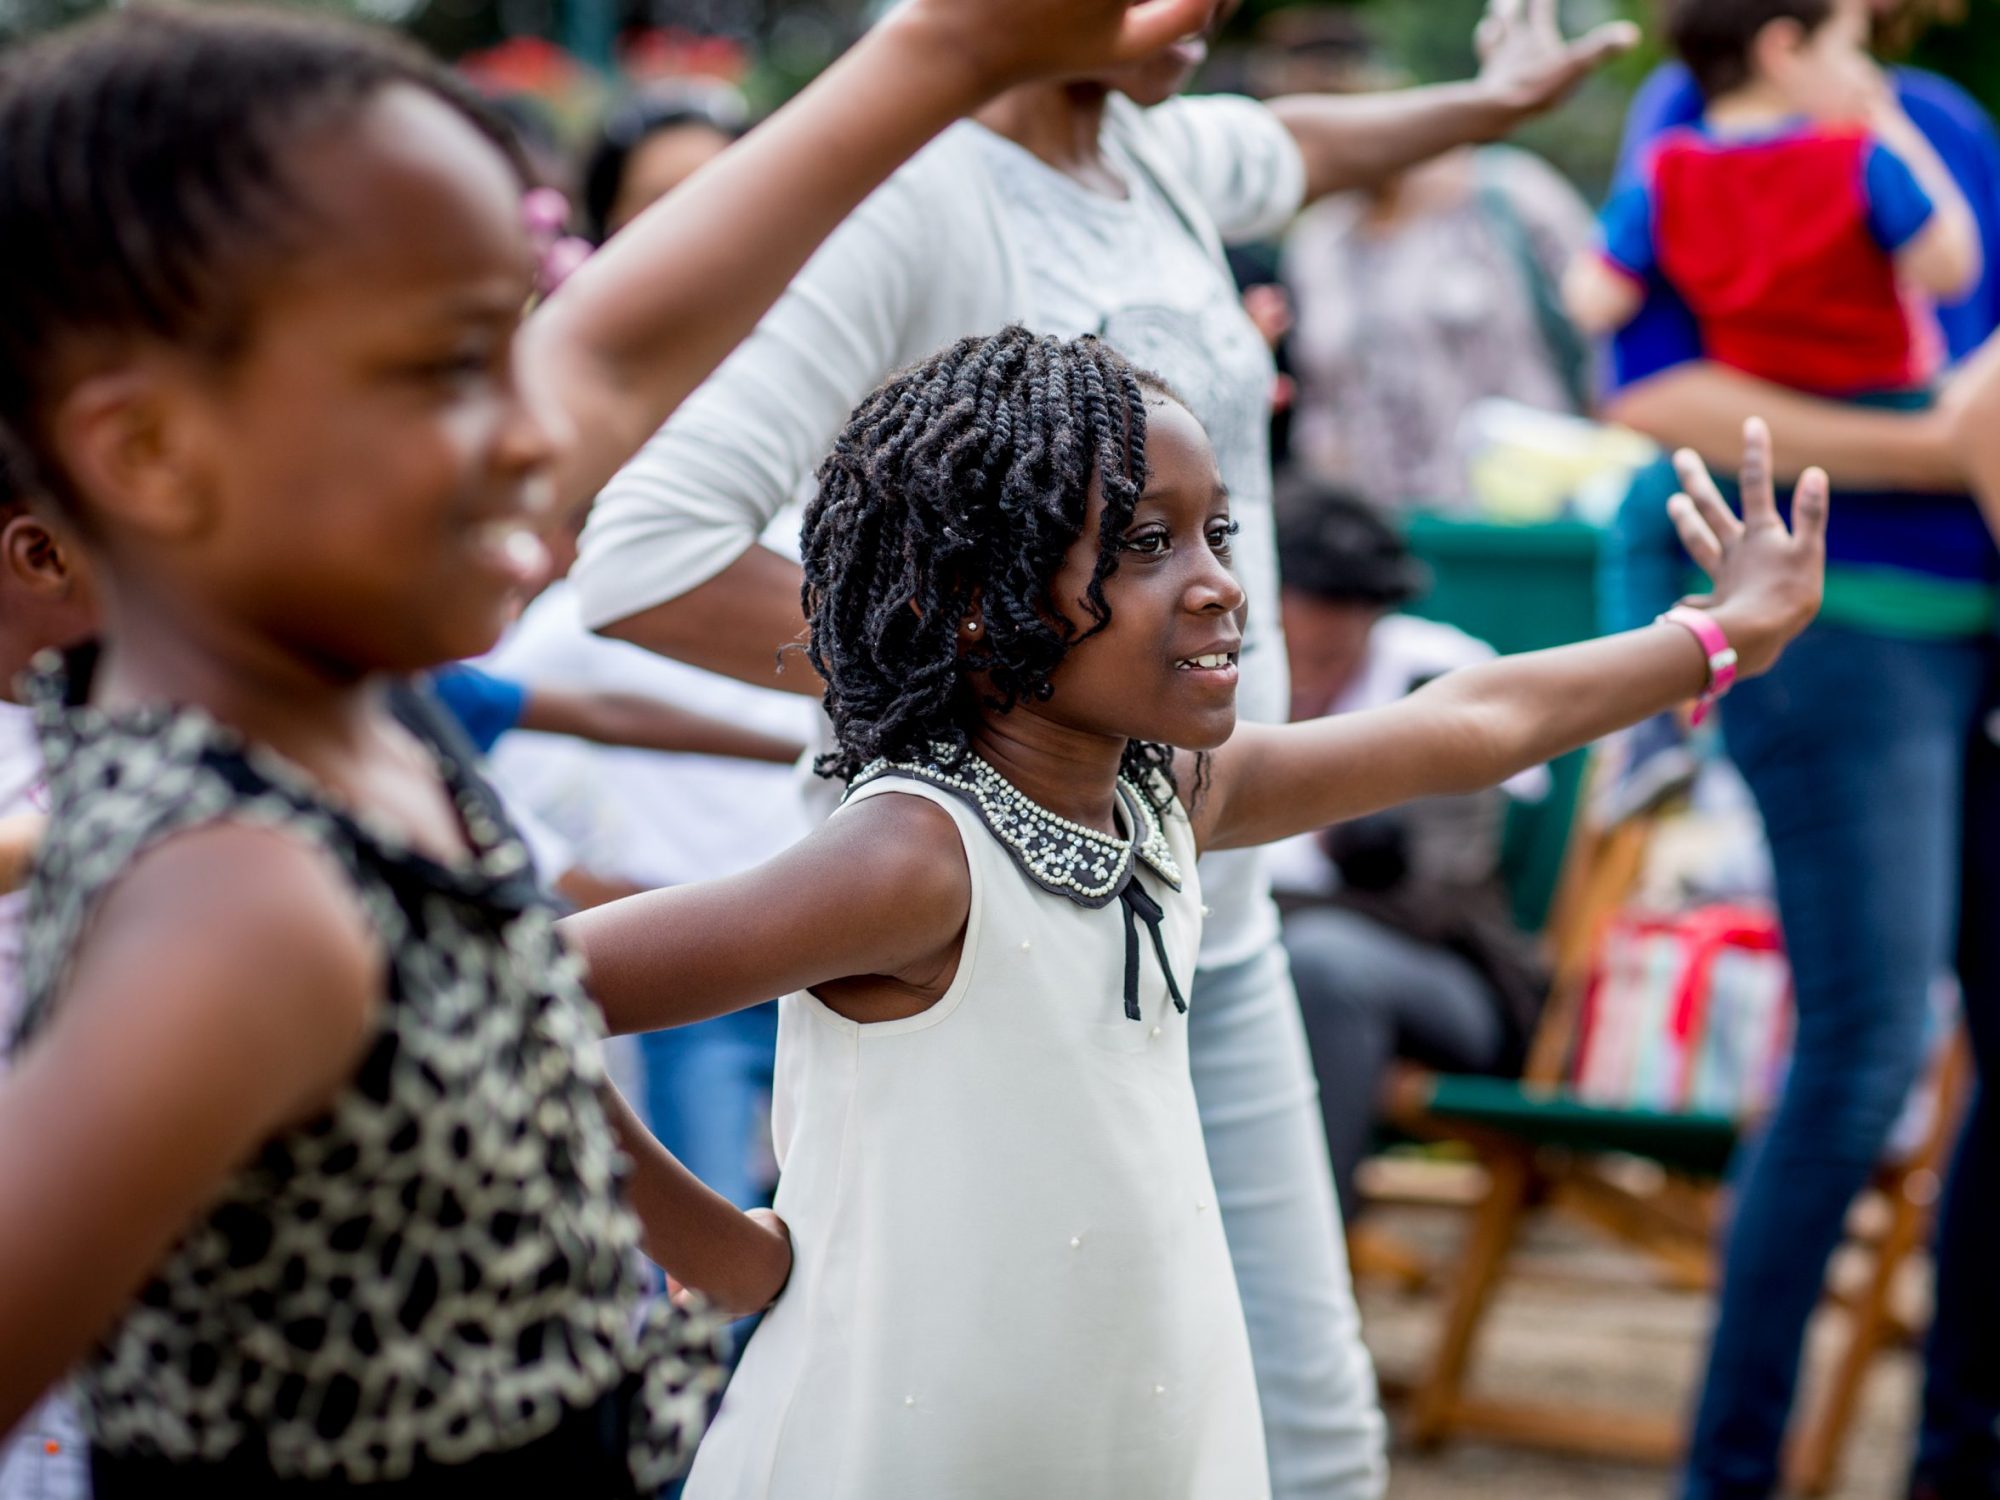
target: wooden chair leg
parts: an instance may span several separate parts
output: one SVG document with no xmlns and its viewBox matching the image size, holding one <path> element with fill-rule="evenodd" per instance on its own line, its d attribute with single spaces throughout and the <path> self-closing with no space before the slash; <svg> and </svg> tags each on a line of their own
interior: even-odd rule
<svg viewBox="0 0 2000 1500">
<path fill-rule="evenodd" d="M 1877 1250 L 1871 1274 L 1847 1315 L 1851 1321 L 1840 1356 L 1810 1421 L 1794 1442 L 1788 1464 L 1790 1487 L 1799 1494 L 1816 1497 L 1828 1494 L 1836 1485 L 1849 1429 L 1870 1367 L 1894 1329 L 1890 1303 L 1900 1271 L 1926 1237 L 1936 1193 L 1936 1175 L 1926 1167 L 1896 1174 L 1892 1187 L 1893 1219 Z"/>
<path fill-rule="evenodd" d="M 1473 1215 L 1463 1253 L 1452 1282 L 1448 1312 L 1434 1357 L 1413 1394 L 1410 1438 L 1419 1447 L 1435 1446 L 1451 1432 L 1475 1341 L 1526 1210 L 1533 1170 L 1532 1153 L 1528 1148 L 1507 1147 L 1488 1155 L 1489 1191 Z"/>
<path fill-rule="evenodd" d="M 1891 1173 L 1883 1189 L 1891 1207 L 1890 1221 L 1879 1242 L 1872 1274 L 1850 1309 L 1852 1324 L 1840 1360 L 1809 1425 L 1800 1432 L 1789 1453 L 1788 1476 L 1793 1489 L 1807 1496 L 1827 1495 L 1837 1479 L 1850 1423 L 1870 1362 L 1901 1327 L 1890 1305 L 1897 1276 L 1909 1257 L 1928 1240 L 1948 1158 L 1957 1139 L 1974 1074 L 1969 1038 L 1961 1025 L 1938 1057 L 1932 1082 L 1935 1094 L 1931 1126 L 1923 1144 L 1901 1168 Z"/>
</svg>

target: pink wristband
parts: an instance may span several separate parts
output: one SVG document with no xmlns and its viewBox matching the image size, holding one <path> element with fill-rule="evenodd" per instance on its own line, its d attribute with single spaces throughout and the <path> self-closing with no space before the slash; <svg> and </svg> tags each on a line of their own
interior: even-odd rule
<svg viewBox="0 0 2000 1500">
<path fill-rule="evenodd" d="M 1658 617 L 1661 623 L 1673 623 L 1686 629 L 1693 635 L 1707 657 L 1710 680 L 1692 715 L 1691 722 L 1697 726 L 1706 719 L 1717 701 L 1727 694 L 1737 679 L 1739 657 L 1724 633 L 1707 612 L 1688 606 L 1677 606 Z"/>
</svg>

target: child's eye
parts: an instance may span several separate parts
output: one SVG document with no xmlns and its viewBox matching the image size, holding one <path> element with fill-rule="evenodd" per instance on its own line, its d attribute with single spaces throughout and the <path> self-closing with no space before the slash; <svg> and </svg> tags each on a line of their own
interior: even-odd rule
<svg viewBox="0 0 2000 1500">
<path fill-rule="evenodd" d="M 1241 522 L 1234 520 L 1218 523 L 1210 528 L 1209 537 L 1209 544 L 1214 551 L 1226 554 L 1231 550 L 1231 540 L 1241 531 Z"/>
<path fill-rule="evenodd" d="M 1170 550 L 1170 536 L 1165 530 L 1150 530 L 1122 538 L 1119 550 L 1143 556 L 1160 556 Z"/>
</svg>

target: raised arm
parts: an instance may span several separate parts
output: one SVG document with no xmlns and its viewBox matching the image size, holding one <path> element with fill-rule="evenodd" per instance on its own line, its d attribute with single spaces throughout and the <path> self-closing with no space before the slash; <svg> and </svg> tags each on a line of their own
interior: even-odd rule
<svg viewBox="0 0 2000 1500">
<path fill-rule="evenodd" d="M 1243 726 L 1214 756 L 1209 794 L 1196 808 L 1197 833 L 1205 849 L 1261 844 L 1425 796 L 1475 791 L 1699 695 L 1708 680 L 1707 657 L 1691 632 L 1677 624 L 1664 623 L 1575 646 L 1505 658 L 1450 674 L 1398 703 L 1381 709 L 1288 726 Z M 1809 470 L 1795 496 L 1793 533 L 1777 514 L 1769 431 L 1755 420 L 1747 426 L 1742 461 L 1743 519 L 1736 519 L 1693 454 L 1678 456 L 1686 493 L 1673 501 L 1673 517 L 1690 552 L 1716 584 L 1705 606 L 1738 653 L 1745 676 L 1768 670 L 1783 648 L 1817 613 L 1823 580 L 1828 491 L 1824 473 Z"/>
<path fill-rule="evenodd" d="M 1370 186 L 1456 146 L 1497 139 L 1535 115 L 1552 108 L 1603 62 L 1628 50 L 1638 39 L 1638 29 L 1627 22 L 1610 22 L 1573 41 L 1565 41 L 1558 25 L 1556 0 L 1491 0 L 1478 36 L 1482 66 L 1478 77 L 1466 82 L 1366 95 L 1299 95 L 1277 99 L 1270 105 L 1298 141 L 1306 166 L 1308 201 L 1337 191 Z"/>
<path fill-rule="evenodd" d="M 789 765 L 802 755 L 806 746 L 640 694 L 529 686 L 518 727 L 531 731 L 564 735 L 612 746 L 725 757 Z"/>
<path fill-rule="evenodd" d="M 382 956 L 335 872 L 289 838 L 263 830 L 228 827 L 183 835 L 140 860 L 103 902 L 56 1017 L 22 1052 L 0 1092 L 0 1350 L 0 1438 L 113 1322 L 161 1257 L 265 1138 L 322 1110 L 361 1060 L 380 988 Z"/>
<path fill-rule="evenodd" d="M 522 353 L 525 367 L 574 429 L 557 475 L 557 501 L 564 506 L 588 499 L 752 328 L 824 238 L 893 170 L 946 125 L 996 92 L 1029 78 L 1069 75 L 1145 54 L 1204 24 L 1209 0 L 1205 0 L 907 0 L 786 108 L 639 218 L 567 281 L 531 321 Z"/>
</svg>

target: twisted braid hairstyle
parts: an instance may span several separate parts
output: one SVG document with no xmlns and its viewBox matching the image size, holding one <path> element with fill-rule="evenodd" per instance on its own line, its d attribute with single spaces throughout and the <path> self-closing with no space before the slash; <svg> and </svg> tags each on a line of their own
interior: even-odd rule
<svg viewBox="0 0 2000 1500">
<path fill-rule="evenodd" d="M 876 758 L 963 761 L 981 708 L 1002 713 L 1051 696 L 1050 676 L 1067 651 L 1111 622 L 1103 585 L 1118 567 L 1119 543 L 1147 481 L 1146 394 L 1179 400 L 1160 378 L 1139 370 L 1095 337 L 1061 340 L 1014 327 L 989 337 L 967 338 L 890 379 L 857 409 L 819 473 L 819 490 L 806 515 L 803 556 L 810 661 L 824 679 L 838 748 L 818 761 L 819 774 L 850 780 Z M 1093 480 L 1103 493 L 1096 565 L 1081 604 L 1092 623 L 1079 630 L 1050 597 L 1051 582 L 1087 523 Z M 1163 809 L 1176 793 L 1171 748 L 1134 740 L 1126 749 L 1123 770 Z M 960 626 L 977 609 L 985 628 L 969 646 Z"/>
<path fill-rule="evenodd" d="M 526 176 L 512 137 L 468 87 L 442 67 L 386 32 L 259 6 L 174 7 L 141 4 L 17 49 L 0 59 L 0 367 L 0 424 L 13 431 L 43 488 L 69 510 L 80 500 L 55 457 L 49 421 L 87 356 L 149 338 L 223 361 L 244 345 L 272 263 L 309 248 L 311 231 L 299 187 L 288 177 L 287 152 L 309 131 L 341 127 L 391 85 L 415 86 L 459 110 Z"/>
</svg>

